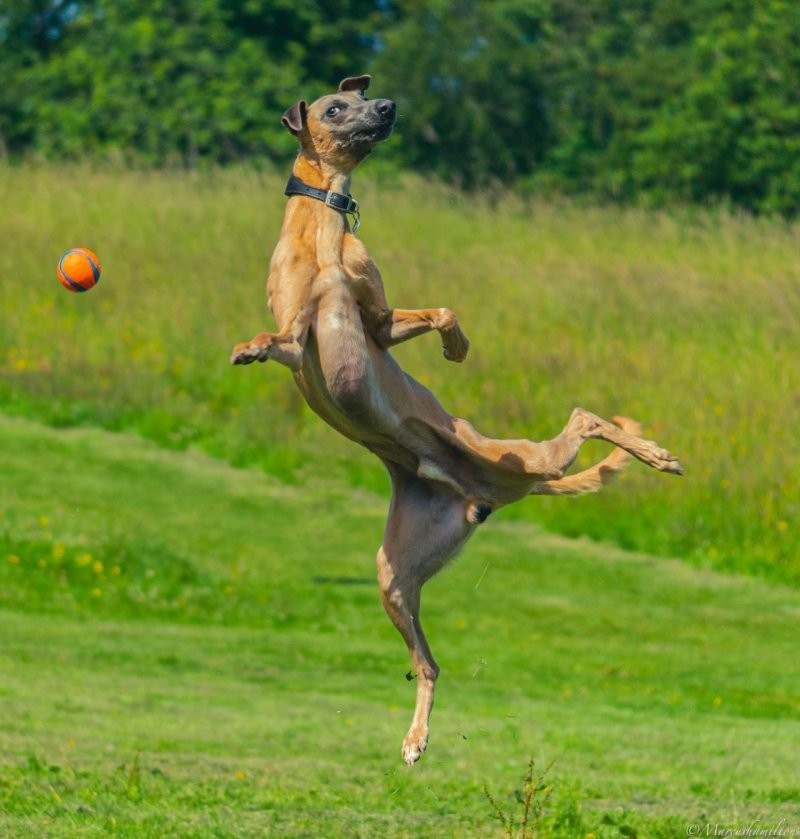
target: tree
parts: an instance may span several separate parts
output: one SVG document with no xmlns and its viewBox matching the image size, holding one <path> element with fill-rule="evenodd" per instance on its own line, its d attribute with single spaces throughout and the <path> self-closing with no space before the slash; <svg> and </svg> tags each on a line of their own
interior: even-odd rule
<svg viewBox="0 0 800 839">
<path fill-rule="evenodd" d="M 0 7 L 0 155 L 31 152 L 58 158 L 120 150 L 132 160 L 158 165 L 179 161 L 191 167 L 202 159 L 222 162 L 263 156 L 284 160 L 294 154 L 295 142 L 281 129 L 279 117 L 299 96 L 309 99 L 331 90 L 342 77 L 373 71 L 376 91 L 399 101 L 399 139 L 383 156 L 470 188 L 492 184 L 649 203 L 725 201 L 753 210 L 795 214 L 800 206 L 800 5 L 792 0 L 376 0 L 7 0 Z"/>
<path fill-rule="evenodd" d="M 48 60 L 57 44 L 74 11 L 74 5 L 67 0 L 5 0 L 0 9 L 0 77 L 4 82 L 0 87 L 0 157 L 26 148 L 34 141 L 24 115 L 30 103 L 26 100 L 24 86 L 25 74 L 31 69 Z"/>
<path fill-rule="evenodd" d="M 298 91 L 322 91 L 321 67 L 334 78 L 361 71 L 371 48 L 367 36 L 371 12 L 378 13 L 374 4 L 363 0 L 324 4 L 292 0 L 253 0 L 245 4 L 228 0 L 98 0 L 86 2 L 40 4 L 57 23 L 55 27 L 36 17 L 36 29 L 51 33 L 26 36 L 45 45 L 28 61 L 17 61 L 8 74 L 18 82 L 8 102 L 0 102 L 0 128 L 13 129 L 15 148 L 31 147 L 48 156 L 59 157 L 116 149 L 159 165 L 174 159 L 193 165 L 201 158 L 227 161 L 253 155 L 289 156 L 295 145 L 281 128 L 279 116 L 298 96 Z M 8 32 L 7 42 L 31 23 L 22 3 L 2 29 Z M 335 36 L 336 13 L 343 8 L 352 16 Z"/>
<path fill-rule="evenodd" d="M 545 103 L 541 47 L 547 32 L 547 5 L 533 0 L 405 0 L 395 4 L 395 22 L 381 33 L 374 68 L 385 88 L 391 88 L 399 106 L 398 132 L 402 138 L 397 154 L 404 162 L 433 172 L 469 187 L 497 180 L 508 181 L 535 168 L 551 139 Z"/>
<path fill-rule="evenodd" d="M 694 42 L 692 74 L 684 89 L 672 100 L 663 102 L 644 131 L 632 139 L 632 188 L 662 197 L 678 197 L 687 201 L 723 200 L 752 209 L 793 214 L 800 208 L 800 7 L 795 3 L 771 0 L 757 4 L 734 2 L 716 5 Z"/>
</svg>

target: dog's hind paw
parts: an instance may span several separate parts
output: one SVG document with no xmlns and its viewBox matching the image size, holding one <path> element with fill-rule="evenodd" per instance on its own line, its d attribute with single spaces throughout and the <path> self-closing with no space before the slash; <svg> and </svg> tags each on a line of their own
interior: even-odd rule
<svg viewBox="0 0 800 839">
<path fill-rule="evenodd" d="M 631 449 L 631 453 L 648 465 L 660 471 L 673 474 L 680 476 L 684 474 L 684 470 L 677 457 L 673 455 L 667 450 L 659 446 L 655 441 L 647 440 L 640 440 L 641 445 L 634 449 Z"/>
<path fill-rule="evenodd" d="M 662 471 L 680 476 L 684 475 L 684 470 L 677 457 L 666 452 L 666 457 L 662 460 L 662 464 L 658 468 Z"/>
<path fill-rule="evenodd" d="M 428 743 L 428 732 L 416 732 L 413 728 L 405 738 L 402 749 L 402 756 L 405 763 L 410 766 L 417 762 L 425 751 Z"/>
</svg>

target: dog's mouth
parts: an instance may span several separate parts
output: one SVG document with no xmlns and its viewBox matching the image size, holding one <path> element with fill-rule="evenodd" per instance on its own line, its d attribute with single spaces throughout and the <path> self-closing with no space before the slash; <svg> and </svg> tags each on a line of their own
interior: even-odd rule
<svg viewBox="0 0 800 839">
<path fill-rule="evenodd" d="M 396 120 L 396 106 L 393 101 L 386 99 L 370 101 L 368 110 L 362 114 L 362 124 L 355 127 L 349 137 L 349 145 L 357 148 L 366 146 L 370 148 L 376 144 L 388 138 L 392 133 Z"/>
<path fill-rule="evenodd" d="M 386 118 L 379 121 L 372 122 L 359 128 L 348 136 L 348 145 L 355 146 L 362 146 L 366 144 L 373 145 L 387 139 L 391 134 L 393 130 L 395 122 L 394 115 L 390 118 Z"/>
</svg>

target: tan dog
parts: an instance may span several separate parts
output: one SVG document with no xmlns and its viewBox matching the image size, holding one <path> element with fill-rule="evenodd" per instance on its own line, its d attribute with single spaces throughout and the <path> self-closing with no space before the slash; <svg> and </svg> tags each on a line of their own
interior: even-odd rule
<svg viewBox="0 0 800 839">
<path fill-rule="evenodd" d="M 432 330 L 440 332 L 447 360 L 464 361 L 469 344 L 450 309 L 401 310 L 388 306 L 380 274 L 363 244 L 351 233 L 347 215 L 357 216 L 358 206 L 349 196 L 350 174 L 378 142 L 390 136 L 395 120 L 395 104 L 387 100 L 366 100 L 370 76 L 342 80 L 338 92 L 311 103 L 298 102 L 283 115 L 283 123 L 299 140 L 300 150 L 287 191 L 289 198 L 279 241 L 270 262 L 268 298 L 279 332 L 262 334 L 234 348 L 231 361 L 236 365 L 272 359 L 290 368 L 309 406 L 336 430 L 375 453 L 383 461 L 392 479 L 392 496 L 383 542 L 376 558 L 382 605 L 408 645 L 418 680 L 415 713 L 401 751 L 407 764 L 417 762 L 427 745 L 437 668 L 419 620 L 421 586 L 451 559 L 492 511 L 532 494 L 576 494 L 596 490 L 624 465 L 629 453 L 656 469 L 681 475 L 678 460 L 653 442 L 641 439 L 635 422 L 619 418 L 616 425 L 578 408 L 560 435 L 546 442 L 488 439 L 466 421 L 449 415 L 430 392 L 403 371 L 388 352 L 389 347 Z M 600 464 L 573 476 L 563 476 L 582 444 L 589 438 L 602 438 L 618 447 Z"/>
</svg>

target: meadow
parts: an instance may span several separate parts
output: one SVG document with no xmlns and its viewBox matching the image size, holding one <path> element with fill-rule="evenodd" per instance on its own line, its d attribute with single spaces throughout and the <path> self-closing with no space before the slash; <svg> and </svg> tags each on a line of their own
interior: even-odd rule
<svg viewBox="0 0 800 839">
<path fill-rule="evenodd" d="M 434 335 L 396 348 L 403 365 L 485 433 L 543 439 L 557 434 L 576 404 L 608 417 L 621 412 L 643 420 L 647 434 L 680 455 L 688 474 L 679 480 L 634 464 L 614 486 L 581 499 L 534 499 L 493 516 L 457 562 L 424 589 L 425 627 L 443 670 L 428 755 L 410 770 L 398 757 L 414 697 L 405 647 L 379 606 L 373 563 L 385 514 L 388 484 L 378 461 L 327 429 L 300 401 L 287 371 L 276 365 L 230 368 L 230 346 L 270 326 L 262 285 L 283 208 L 283 176 L 270 172 L 141 173 L 87 166 L 1 167 L 0 453 L 0 834 L 17 837 L 158 836 L 456 837 L 505 835 L 487 795 L 519 820 L 522 778 L 531 758 L 544 778 L 537 794 L 546 803 L 536 835 L 557 838 L 670 837 L 760 826 L 800 829 L 797 622 L 800 611 L 796 418 L 800 396 L 798 228 L 781 222 L 690 210 L 661 213 L 463 196 L 370 165 L 374 172 L 352 186 L 363 207 L 362 237 L 382 267 L 390 301 L 400 307 L 451 306 L 473 343 L 464 365 L 446 363 Z M 70 295 L 54 279 L 57 257 L 74 244 L 92 247 L 104 262 L 102 282 L 89 294 Z M 585 447 L 579 467 L 606 453 L 600 444 Z"/>
<path fill-rule="evenodd" d="M 680 456 L 688 474 L 679 481 L 634 465 L 618 489 L 587 500 L 541 499 L 514 508 L 513 514 L 567 535 L 587 535 L 632 549 L 685 558 L 701 566 L 740 571 L 796 583 L 800 576 L 800 455 L 795 428 L 800 390 L 800 268 L 797 227 L 782 222 L 689 211 L 674 214 L 467 199 L 440 188 L 390 176 L 356 179 L 353 189 L 363 205 L 362 237 L 382 268 L 390 302 L 407 308 L 446 305 L 456 310 L 472 343 L 470 358 L 458 367 L 443 360 L 435 335 L 424 337 L 395 350 L 405 367 L 437 393 L 445 406 L 491 436 L 553 437 L 577 404 L 603 416 L 626 414 L 642 421 L 647 434 Z M 6 411 L 60 426 L 90 425 L 136 432 L 173 449 L 196 446 L 235 465 L 256 465 L 273 475 L 298 484 L 321 470 L 342 469 L 353 486 L 387 491 L 381 464 L 326 428 L 302 403 L 285 370 L 272 368 L 229 369 L 230 346 L 272 326 L 262 290 L 283 207 L 282 176 L 238 170 L 197 175 L 93 171 L 88 168 L 4 168 L 0 182 L 5 248 L 1 249 L 0 402 Z M 105 270 L 100 284 L 90 295 L 63 294 L 52 273 L 61 251 L 79 243 L 100 254 Z M 603 456 L 605 449 L 587 447 L 583 463 Z"/>
</svg>

